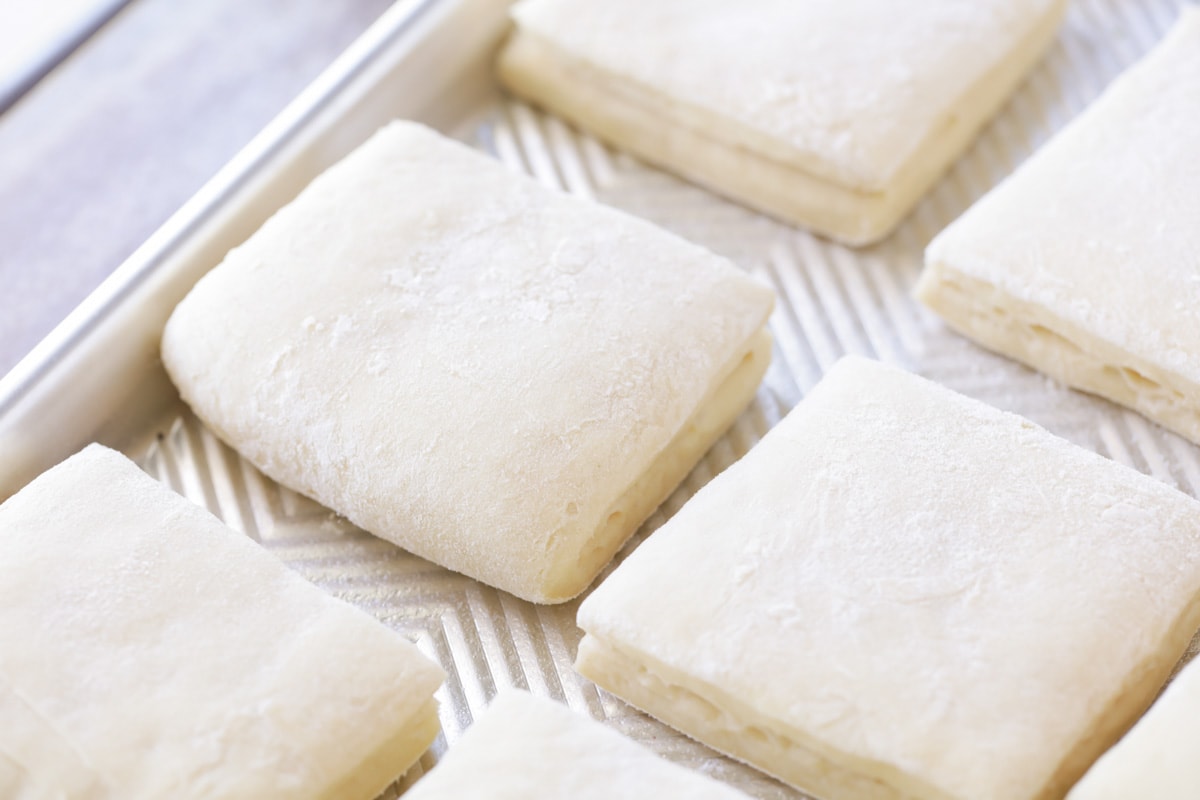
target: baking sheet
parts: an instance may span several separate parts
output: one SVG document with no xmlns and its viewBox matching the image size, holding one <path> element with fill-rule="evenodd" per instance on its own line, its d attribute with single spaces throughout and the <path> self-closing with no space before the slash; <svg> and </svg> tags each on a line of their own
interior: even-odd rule
<svg viewBox="0 0 1200 800">
<path fill-rule="evenodd" d="M 1046 58 L 965 156 L 892 237 L 877 246 L 855 251 L 779 224 L 645 166 L 552 117 L 497 94 L 482 72 L 465 72 L 452 91 L 430 100 L 425 118 L 544 183 L 629 210 L 723 254 L 775 287 L 780 302 L 770 324 L 776 342 L 774 360 L 754 403 L 626 548 L 625 556 L 713 476 L 746 452 L 846 352 L 894 363 L 1002 408 L 1023 414 L 1058 434 L 1200 497 L 1200 449 L 1122 409 L 1065 389 L 1029 370 L 991 355 L 946 330 L 909 297 L 928 240 L 1095 97 L 1113 76 L 1151 47 L 1173 23 L 1183 0 L 1075 0 L 1058 39 Z M 152 474 L 257 540 L 316 585 L 364 609 L 411 638 L 449 673 L 439 695 L 443 733 L 415 769 L 384 796 L 397 797 L 457 739 L 498 690 L 512 685 L 555 698 L 610 725 L 667 757 L 730 783 L 757 798 L 801 798 L 806 796 L 696 744 L 611 697 L 574 673 L 571 663 L 580 635 L 573 621 L 578 602 L 540 608 L 425 562 L 358 530 L 320 506 L 270 482 L 214 437 L 169 396 L 109 438 Z M 346 112 L 328 125 L 342 152 L 370 132 L 359 112 L 352 132 Z M 427 34 L 452 42 L 469 17 L 447 18 Z M 498 32 L 473 38 L 478 48 L 493 48 Z M 481 1 L 444 5 L 496 7 Z M 159 297 L 154 314 L 170 310 Z"/>
</svg>

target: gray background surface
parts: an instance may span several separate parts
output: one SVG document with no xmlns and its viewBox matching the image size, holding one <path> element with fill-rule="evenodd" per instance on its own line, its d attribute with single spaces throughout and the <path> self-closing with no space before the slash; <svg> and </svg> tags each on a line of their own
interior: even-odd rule
<svg viewBox="0 0 1200 800">
<path fill-rule="evenodd" d="M 0 117 L 0 375 L 4 374 L 389 6 L 390 0 L 135 0 Z"/>
</svg>

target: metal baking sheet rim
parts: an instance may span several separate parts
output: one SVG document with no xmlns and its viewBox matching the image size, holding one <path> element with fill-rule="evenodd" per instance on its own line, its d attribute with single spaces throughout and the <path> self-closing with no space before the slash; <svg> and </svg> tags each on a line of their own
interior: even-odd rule
<svg viewBox="0 0 1200 800">
<path fill-rule="evenodd" d="M 269 482 L 220 442 L 183 408 L 157 362 L 157 337 L 168 312 L 200 275 L 320 171 L 394 115 L 430 120 L 544 182 L 631 210 L 727 255 L 774 286 L 781 300 L 771 325 L 776 342 L 775 361 L 755 403 L 635 538 L 635 546 L 715 474 L 746 452 L 842 353 L 858 353 L 899 364 L 992 404 L 1027 415 L 1055 432 L 1197 495 L 1200 491 L 1200 450 L 1127 411 L 1068 390 L 948 333 L 908 297 L 925 241 L 1089 102 L 1112 77 L 1152 45 L 1169 26 L 1182 0 L 1124 4 L 1119 0 L 1076 0 L 1052 52 L 975 144 L 894 235 L 877 247 L 853 251 L 780 225 L 648 168 L 532 108 L 498 98 L 488 76 L 489 57 L 506 30 L 507 0 L 404 0 L 389 11 L 8 375 L 0 380 L 0 499 L 89 440 L 105 441 L 136 457 L 146 470 L 257 540 L 319 586 L 362 607 L 407 636 L 448 670 L 449 678 L 439 695 L 444 732 L 416 768 L 384 796 L 393 798 L 428 768 L 499 689 L 513 685 L 555 697 L 635 738 L 660 753 L 765 799 L 804 796 L 687 739 L 624 705 L 574 673 L 571 664 L 578 638 L 573 605 L 536 607 L 428 564 L 360 531 L 321 507 Z"/>
</svg>

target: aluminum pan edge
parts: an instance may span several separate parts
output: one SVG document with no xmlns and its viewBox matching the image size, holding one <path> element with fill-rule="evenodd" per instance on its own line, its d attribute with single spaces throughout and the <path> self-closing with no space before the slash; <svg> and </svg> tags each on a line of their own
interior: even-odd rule
<svg viewBox="0 0 1200 800">
<path fill-rule="evenodd" d="M 116 445 L 150 415 L 177 400 L 158 360 L 158 339 L 169 313 L 195 282 L 325 168 L 338 160 L 389 119 L 405 115 L 447 125 L 479 98 L 463 97 L 448 105 L 442 93 L 467 70 L 484 70 L 506 28 L 509 0 L 399 0 L 55 328 L 0 381 L 0 501 L 37 475 L 92 440 Z"/>
</svg>

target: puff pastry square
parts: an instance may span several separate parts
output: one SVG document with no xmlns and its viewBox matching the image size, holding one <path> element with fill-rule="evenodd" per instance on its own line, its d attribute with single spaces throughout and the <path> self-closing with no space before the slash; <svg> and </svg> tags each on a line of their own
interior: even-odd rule
<svg viewBox="0 0 1200 800">
<path fill-rule="evenodd" d="M 1133 409 L 1193 441 L 1200 440 L 1200 158 L 1200 9 L 1190 8 L 1161 45 L 1114 82 L 1097 101 L 993 191 L 985 196 L 930 244 L 916 296 L 959 331 L 991 349 L 1025 363 L 1073 387 L 1091 392 Z"/>
<path fill-rule="evenodd" d="M 514 690 L 501 694 L 433 770 L 405 795 L 405 800 L 529 800 L 535 798 L 574 800 L 663 800 L 667 798 L 687 798 L 697 800 L 748 800 L 741 792 L 658 757 L 622 735 L 551 700 Z"/>
<path fill-rule="evenodd" d="M 585 677 L 690 735 L 823 798 L 1007 800 L 1059 797 L 1150 702 L 1200 623 L 1200 503 L 1159 482 L 1060 439 L 1028 422 L 891 367 L 851 358 L 837 364 L 816 388 L 744 458 L 708 484 L 585 600 L 577 618 L 584 631 L 576 666 Z"/>
<path fill-rule="evenodd" d="M 544 106 L 638 156 L 764 212 L 850 244 L 867 244 L 888 234 L 972 140 L 1048 46 L 1062 17 L 1066 0 L 912 0 L 653 0 L 523 0 L 513 10 L 516 32 L 499 59 L 499 78 L 515 93 Z"/>
<path fill-rule="evenodd" d="M 0 506 L 0 790 L 5 798 L 285 798 L 291 800 L 374 798 L 424 752 L 439 730 L 434 694 L 444 674 L 409 642 L 360 611 L 330 597 L 289 570 L 259 546 L 141 472 L 123 456 L 95 444 L 49 470 Z"/>
<path fill-rule="evenodd" d="M 1193 800 L 1200 791 L 1200 713 L 1200 662 L 1192 662 L 1179 674 L 1147 713 L 1121 741 L 1097 761 L 1067 796 L 1067 800 L 1126 800 L 1139 797 L 1157 800 Z"/>
<path fill-rule="evenodd" d="M 332 508 L 366 530 L 443 565 L 532 601 L 563 602 L 581 591 L 752 399 L 770 358 L 770 339 L 764 328 L 774 294 L 723 259 L 631 216 L 542 187 L 485 156 L 413 123 L 394 123 L 321 177 L 198 283 L 167 323 L 162 345 L 163 360 L 186 401 L 215 432 L 273 479 Z"/>
</svg>

